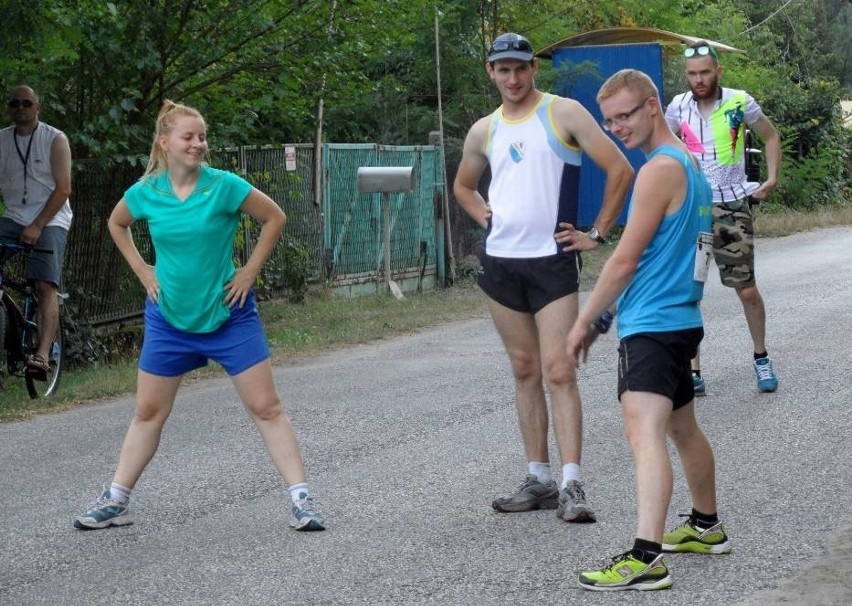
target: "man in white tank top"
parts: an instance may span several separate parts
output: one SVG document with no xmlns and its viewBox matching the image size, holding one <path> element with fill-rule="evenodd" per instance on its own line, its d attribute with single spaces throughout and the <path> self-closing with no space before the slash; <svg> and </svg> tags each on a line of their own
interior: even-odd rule
<svg viewBox="0 0 852 606">
<path fill-rule="evenodd" d="M 68 140 L 64 133 L 49 125 L 39 121 L 40 104 L 38 96 L 32 88 L 22 85 L 13 89 L 7 99 L 7 109 L 13 124 L 0 130 L 0 189 L 5 209 L 0 221 L 0 240 L 25 243 L 52 250 L 53 254 L 35 253 L 27 260 L 27 277 L 35 282 L 39 300 L 38 321 L 40 330 L 38 351 L 27 362 L 27 372 L 37 378 L 46 375 L 51 346 L 58 327 L 59 308 L 57 296 L 67 235 L 72 216 L 69 200 L 71 189 L 71 154 Z"/>
<path fill-rule="evenodd" d="M 575 371 L 567 356 L 564 341 L 578 313 L 580 251 L 598 248 L 620 213 L 634 172 L 626 159 L 585 108 L 573 100 L 544 93 L 535 87 L 534 78 L 540 66 L 528 39 L 510 32 L 493 40 L 485 69 L 500 93 L 503 103 L 495 112 L 477 121 L 468 133 L 453 190 L 463 209 L 486 231 L 479 284 L 487 296 L 491 314 L 510 359 L 515 380 L 517 413 L 529 469 L 525 480 L 513 494 L 494 500 L 492 507 L 502 513 L 556 508 L 558 517 L 568 522 L 594 522 L 596 517 L 587 503 L 580 479 L 582 412 Z M 592 229 L 585 233 L 574 228 L 577 214 L 580 160 L 583 151 L 607 174 L 603 204 Z M 548 449 L 548 412 L 544 385 L 551 394 L 553 429 L 561 458 L 561 489 L 553 480 Z M 489 164 L 492 176 L 487 202 L 478 191 L 479 179 Z"/>
</svg>

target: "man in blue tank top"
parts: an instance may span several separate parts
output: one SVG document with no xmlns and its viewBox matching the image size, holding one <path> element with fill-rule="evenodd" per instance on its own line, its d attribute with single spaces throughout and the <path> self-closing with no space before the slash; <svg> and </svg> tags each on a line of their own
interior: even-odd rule
<svg viewBox="0 0 852 606">
<path fill-rule="evenodd" d="M 673 583 L 661 552 L 728 553 L 732 547 L 717 514 L 714 457 L 711 446 L 696 421 L 690 362 L 704 334 L 699 306 L 712 254 L 712 195 L 708 181 L 687 148 L 668 127 L 656 87 L 648 76 L 636 70 L 620 70 L 606 81 L 597 96 L 606 128 L 629 149 L 642 149 L 648 158 L 637 174 L 628 220 L 619 244 L 603 268 L 596 285 L 567 338 L 567 350 L 574 365 L 584 358 L 598 333 L 608 330 L 613 307 L 617 310 L 619 339 L 618 396 L 622 405 L 626 431 L 634 455 L 638 519 L 633 547 L 601 569 L 581 572 L 578 584 L 585 589 L 601 591 L 666 589 Z M 694 505 L 687 521 L 671 532 L 663 532 L 673 487 L 673 475 L 666 442 L 667 432 L 677 448 Z"/>
<path fill-rule="evenodd" d="M 575 369 L 566 356 L 564 341 L 578 310 L 580 251 L 596 249 L 619 216 L 633 172 L 625 157 L 577 101 L 543 93 L 534 86 L 539 64 L 528 39 L 510 32 L 493 40 L 485 69 L 501 95 L 502 105 L 494 112 L 476 122 L 467 135 L 453 190 L 461 206 L 486 231 L 478 283 L 487 296 L 491 315 L 511 361 L 514 376 L 517 413 L 528 466 L 526 479 L 513 494 L 494 500 L 491 507 L 500 512 L 519 512 L 554 508 L 559 518 L 568 522 L 594 522 L 596 517 L 587 503 L 580 479 L 582 414 Z M 607 174 L 603 203 L 593 228 L 587 233 L 574 229 L 577 214 L 580 161 L 583 151 Z M 561 488 L 553 480 L 548 449 L 548 411 L 544 384 L 551 395 L 553 429 L 562 461 Z M 491 176 L 487 203 L 478 190 L 479 179 L 490 164 Z M 554 237 L 557 230 L 570 242 L 561 248 Z"/>
</svg>

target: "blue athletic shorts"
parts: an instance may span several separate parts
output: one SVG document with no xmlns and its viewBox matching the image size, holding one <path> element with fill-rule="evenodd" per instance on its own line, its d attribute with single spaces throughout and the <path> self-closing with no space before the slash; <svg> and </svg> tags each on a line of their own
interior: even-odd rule
<svg viewBox="0 0 852 606">
<path fill-rule="evenodd" d="M 58 226 L 45 226 L 35 246 L 53 251 L 53 253 L 41 253 L 35 252 L 27 258 L 26 276 L 28 280 L 34 280 L 51 283 L 57 286 L 61 284 L 61 272 L 67 240 L 68 230 Z M 25 227 L 6 217 L 0 217 L 0 240 L 19 243 L 19 238 Z"/>
<path fill-rule="evenodd" d="M 179 330 L 170 325 L 161 315 L 158 305 L 146 298 L 144 321 L 144 337 L 138 365 L 141 370 L 154 375 L 168 377 L 178 376 L 207 365 L 209 360 L 219 363 L 230 376 L 235 376 L 269 357 L 269 349 L 256 306 L 255 296 L 252 292 L 241 309 L 238 305 L 232 306 L 230 318 L 221 326 L 211 333 L 191 333 Z"/>
</svg>

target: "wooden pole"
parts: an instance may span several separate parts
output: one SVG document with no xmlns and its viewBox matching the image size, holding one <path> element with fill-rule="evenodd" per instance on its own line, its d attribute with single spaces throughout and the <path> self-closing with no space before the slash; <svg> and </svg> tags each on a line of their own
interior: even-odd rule
<svg viewBox="0 0 852 606">
<path fill-rule="evenodd" d="M 434 6 L 435 10 L 435 38 L 436 60 L 436 75 L 440 145 L 442 157 L 442 173 L 443 181 L 442 212 L 444 219 L 445 244 L 446 252 L 449 263 L 449 283 L 454 284 L 456 277 L 456 269 L 451 230 L 451 223 L 449 211 L 449 193 L 448 189 L 445 152 L 442 105 L 441 69 L 440 54 L 439 15 L 437 1 Z"/>
</svg>

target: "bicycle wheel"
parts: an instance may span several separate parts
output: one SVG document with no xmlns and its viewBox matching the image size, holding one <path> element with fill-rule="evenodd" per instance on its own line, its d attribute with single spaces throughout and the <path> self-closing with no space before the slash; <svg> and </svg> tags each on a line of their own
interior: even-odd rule
<svg viewBox="0 0 852 606">
<path fill-rule="evenodd" d="M 28 393 L 33 400 L 42 397 L 48 397 L 54 394 L 58 388 L 59 383 L 63 368 L 64 354 L 63 327 L 63 321 L 60 313 L 56 336 L 51 346 L 51 352 L 49 358 L 49 369 L 47 373 L 46 380 L 42 381 L 38 380 L 31 376 L 25 374 L 25 380 Z M 37 344 L 37 338 L 33 338 L 32 342 Z"/>
<path fill-rule="evenodd" d="M 0 301 L 0 375 L 5 374 L 8 370 L 8 355 L 6 349 L 6 338 L 7 316 L 5 305 L 1 299 Z"/>
</svg>

